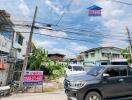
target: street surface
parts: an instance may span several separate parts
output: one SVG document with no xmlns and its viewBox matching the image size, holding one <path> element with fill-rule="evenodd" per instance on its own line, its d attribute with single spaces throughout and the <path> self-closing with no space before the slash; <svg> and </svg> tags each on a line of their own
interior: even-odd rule
<svg viewBox="0 0 132 100">
<path fill-rule="evenodd" d="M 67 98 L 64 92 L 64 90 L 61 90 L 56 92 L 42 93 L 30 93 L 16 94 L 13 95 L 8 97 L 0 98 L 0 100 L 67 100 Z M 127 98 L 129 99 L 121 99 L 124 100 L 132 100 L 132 98 Z M 113 100 L 115 100 L 114 98 Z"/>
<path fill-rule="evenodd" d="M 13 95 L 9 97 L 5 97 L 0 99 L 1 100 L 67 100 L 66 97 L 65 92 L 64 94 L 64 90 L 61 90 L 61 91 L 49 93 L 32 93 L 18 94 Z"/>
</svg>

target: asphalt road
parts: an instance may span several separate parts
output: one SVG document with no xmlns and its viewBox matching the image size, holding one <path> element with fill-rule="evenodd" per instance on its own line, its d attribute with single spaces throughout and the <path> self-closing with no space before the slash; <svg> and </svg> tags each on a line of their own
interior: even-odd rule
<svg viewBox="0 0 132 100">
<path fill-rule="evenodd" d="M 64 92 L 64 90 L 61 90 L 61 91 L 49 93 L 32 93 L 18 94 L 13 95 L 9 97 L 0 98 L 0 100 L 67 100 L 67 98 Z"/>
<path fill-rule="evenodd" d="M 61 91 L 46 93 L 29 93 L 19 94 L 15 94 L 11 96 L 2 98 L 0 98 L 0 100 L 67 100 L 67 98 L 64 92 L 64 90 L 61 90 Z M 132 100 L 132 98 L 127 98 L 129 99 L 121 99 L 124 100 Z M 115 100 L 114 98 L 113 100 Z"/>
</svg>

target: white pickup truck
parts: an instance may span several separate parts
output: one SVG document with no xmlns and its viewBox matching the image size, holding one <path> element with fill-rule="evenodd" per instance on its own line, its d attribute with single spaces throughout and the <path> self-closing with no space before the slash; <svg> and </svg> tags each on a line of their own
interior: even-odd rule
<svg viewBox="0 0 132 100">
<path fill-rule="evenodd" d="M 78 74 L 84 73 L 85 71 L 84 70 L 84 66 L 80 64 L 71 64 L 66 68 L 65 69 L 65 76 L 73 75 Z"/>
</svg>

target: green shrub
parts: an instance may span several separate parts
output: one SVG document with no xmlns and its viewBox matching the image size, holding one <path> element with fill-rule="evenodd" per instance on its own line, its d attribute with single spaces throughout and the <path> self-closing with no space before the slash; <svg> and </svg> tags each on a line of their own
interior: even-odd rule
<svg viewBox="0 0 132 100">
<path fill-rule="evenodd" d="M 45 76 L 46 75 L 50 75 L 48 76 L 52 79 L 55 79 L 63 76 L 64 74 L 64 70 L 65 66 L 60 65 L 56 66 L 55 65 L 53 66 L 45 66 L 41 67 L 41 70 L 44 71 Z"/>
</svg>

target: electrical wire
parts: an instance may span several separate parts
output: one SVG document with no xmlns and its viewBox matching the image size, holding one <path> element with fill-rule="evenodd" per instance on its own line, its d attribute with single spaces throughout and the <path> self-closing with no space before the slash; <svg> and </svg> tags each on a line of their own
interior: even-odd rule
<svg viewBox="0 0 132 100">
<path fill-rule="evenodd" d="M 109 1 L 122 4 L 132 6 L 132 4 L 127 2 L 123 2 L 118 0 L 106 0 Z"/>
<path fill-rule="evenodd" d="M 90 41 L 82 39 L 71 38 L 65 37 L 59 37 L 51 35 L 43 34 L 39 33 L 35 33 L 33 34 L 37 34 L 50 37 L 63 39 L 70 40 L 79 41 L 83 42 L 92 43 L 92 44 L 94 43 L 97 44 L 93 41 Z"/>
<path fill-rule="evenodd" d="M 52 29 L 52 31 L 56 31 L 57 32 L 58 31 L 64 32 L 70 35 L 74 34 L 74 35 L 78 35 L 78 36 L 88 36 L 88 37 L 94 37 L 95 38 L 95 37 L 98 38 L 98 37 L 102 37 L 102 38 L 109 38 L 109 35 L 104 35 L 104 34 L 95 34 L 96 32 L 93 32 L 93 31 L 86 31 L 86 32 L 91 32 L 91 33 L 94 33 L 94 34 L 87 34 L 85 32 L 82 32 L 83 30 L 80 30 L 80 31 L 70 31 L 70 30 L 63 30 L 61 29 L 62 30 L 58 29 L 58 30 L 54 30 Z M 31 27 L 31 25 L 27 25 L 25 24 L 25 25 L 21 25 L 21 24 L 15 24 L 18 25 L 17 27 L 21 26 L 21 27 L 27 27 L 27 28 L 30 28 Z M 40 30 L 40 29 L 46 29 L 47 30 L 47 28 L 44 27 L 38 27 L 38 26 L 36 26 L 34 27 L 35 29 Z M 124 39 L 121 39 L 121 37 L 124 38 L 124 37 L 121 36 L 115 36 L 114 34 L 113 37 L 116 38 L 116 37 L 119 38 L 120 37 L 120 40 L 124 40 Z M 16 27 L 16 26 L 15 26 Z M 86 38 L 86 37 L 85 38 Z"/>
<path fill-rule="evenodd" d="M 56 26 L 60 23 L 66 12 L 65 13 L 66 10 L 65 9 L 67 9 L 71 6 L 72 2 L 72 0 L 70 0 L 69 4 L 64 8 L 64 12 L 63 13 L 60 18 L 56 24 Z"/>
<path fill-rule="evenodd" d="M 99 38 L 97 37 L 109 38 L 109 35 L 105 35 L 99 32 L 95 32 L 87 30 L 72 28 L 66 28 L 63 26 L 64 27 L 60 27 L 62 28 L 60 29 L 53 30 L 52 28 L 52 31 L 59 31 L 64 32 L 70 35 L 75 34 L 73 35 L 84 36 L 92 37 L 96 38 L 94 37 Z M 29 24 L 14 24 L 16 28 L 17 27 L 25 27 L 29 28 L 32 26 Z M 42 29 L 47 29 L 44 27 L 36 26 L 34 26 L 34 28 L 39 30 Z M 93 34 L 85 34 L 87 33 L 95 33 Z M 121 39 L 120 37 L 120 40 L 124 40 L 127 41 L 125 39 Z M 28 32 L 23 32 L 26 33 L 30 33 Z M 40 23 L 43 25 L 44 23 Z M 46 26 L 47 23 L 45 23 L 45 25 Z M 119 37 L 121 36 L 116 36 Z M 58 27 L 57 25 L 56 27 Z M 116 37 L 115 35 L 114 37 Z"/>
<path fill-rule="evenodd" d="M 83 36 L 95 37 L 99 36 L 98 37 L 100 36 L 105 38 L 109 37 L 109 35 L 105 35 L 100 33 L 101 34 L 97 34 L 96 32 L 90 31 L 82 32 L 82 30 L 78 31 L 73 31 L 60 29 L 57 30 L 57 29 L 54 30 L 53 28 L 52 31 L 59 31 L 64 32 L 68 34 L 73 34 Z M 39 27 L 36 29 L 47 29 L 44 27 Z M 85 34 L 87 33 L 93 33 L 95 34 Z M 119 38 L 121 36 L 116 36 Z M 114 37 L 116 37 L 115 35 Z"/>
<path fill-rule="evenodd" d="M 33 33 L 35 34 L 42 35 L 55 38 L 59 38 L 64 39 L 76 41 L 84 42 L 96 44 L 98 42 L 96 41 L 95 43 L 95 40 L 92 40 L 88 39 L 90 40 L 82 39 L 71 38 L 65 37 L 59 37 L 51 35 L 44 34 L 40 33 Z M 17 31 L 15 32 L 26 33 L 31 33 L 26 31 L 21 32 L 23 31 Z M 125 40 L 121 39 L 119 40 L 125 41 L 129 41 L 125 39 L 123 39 Z M 8 30 L 4 30 L 2 31 L 6 31 Z M 103 41 L 98 41 L 101 42 Z M 111 43 L 113 43 L 112 41 Z M 110 43 L 110 42 L 109 41 L 109 43 Z"/>
<path fill-rule="evenodd" d="M 101 35 L 106 36 L 109 36 L 106 34 L 104 35 L 104 33 L 98 31 L 94 31 L 82 29 L 70 27 L 67 27 L 58 25 L 57 28 L 58 26 L 58 30 L 53 30 L 56 31 L 61 31 L 69 33 L 67 32 L 72 33 L 76 34 L 75 33 L 79 34 L 80 32 L 80 35 L 84 35 L 93 36 L 97 35 L 95 36 L 103 36 Z M 42 25 L 43 26 L 44 25 L 45 27 L 46 23 L 36 22 Z M 53 25 L 53 27 L 56 25 L 51 24 L 52 27 Z M 93 34 L 87 34 L 89 33 L 95 33 Z M 39 27 L 42 28 L 43 30 L 43 27 Z M 119 37 L 121 36 L 116 36 Z"/>
</svg>

